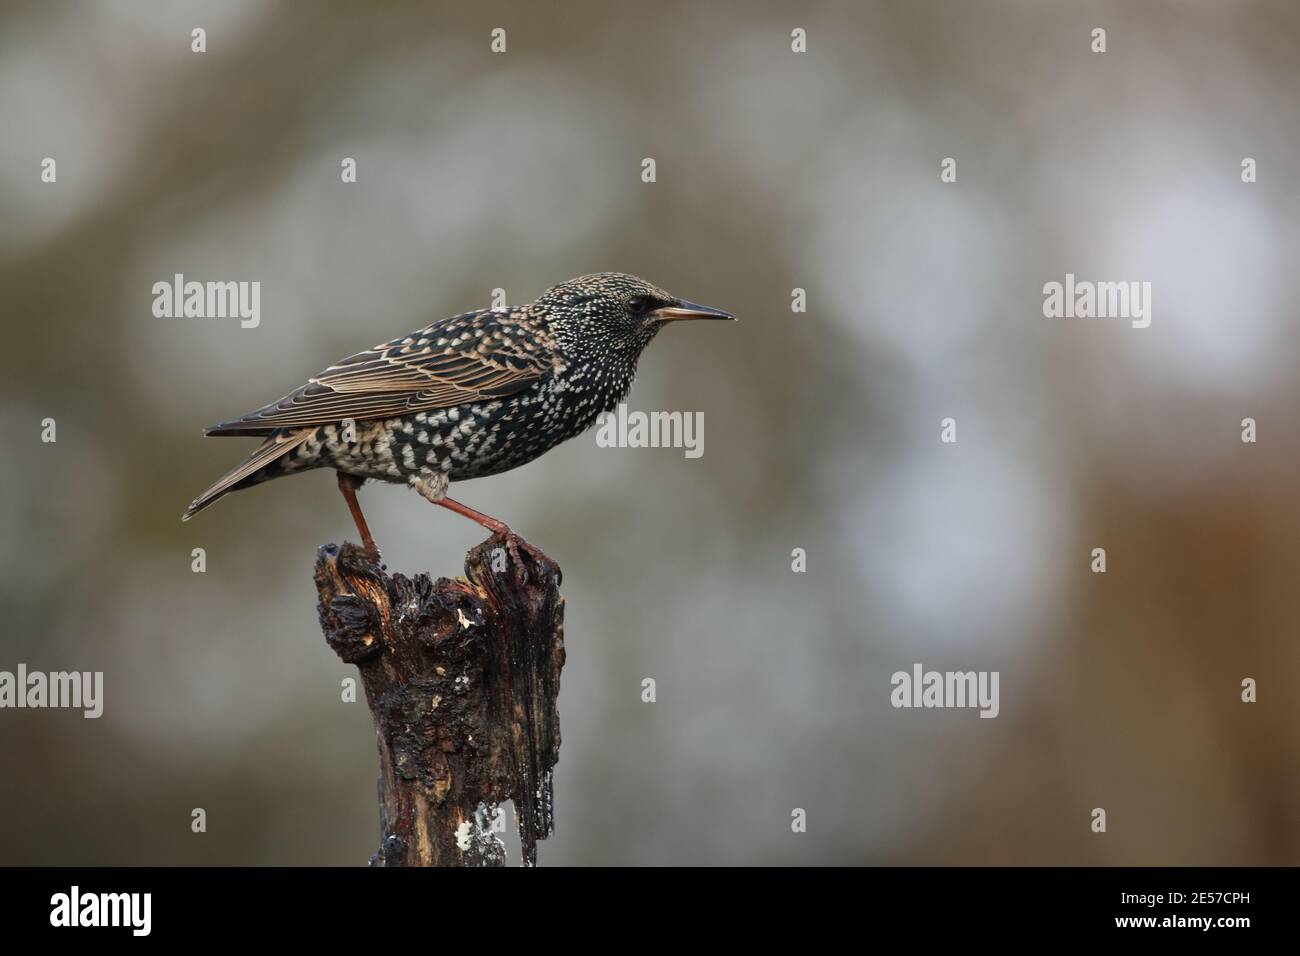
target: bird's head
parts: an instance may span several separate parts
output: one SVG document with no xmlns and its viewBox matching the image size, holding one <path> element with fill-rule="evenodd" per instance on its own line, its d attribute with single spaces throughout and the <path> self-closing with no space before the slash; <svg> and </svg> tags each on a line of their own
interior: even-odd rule
<svg viewBox="0 0 1300 956">
<path fill-rule="evenodd" d="M 569 280 L 553 287 L 539 297 L 534 306 L 543 311 L 562 340 L 598 340 L 616 349 L 642 349 L 667 322 L 691 320 L 733 320 L 735 316 L 727 312 L 680 299 L 643 279 L 628 274 L 608 272 L 589 275 Z"/>
</svg>

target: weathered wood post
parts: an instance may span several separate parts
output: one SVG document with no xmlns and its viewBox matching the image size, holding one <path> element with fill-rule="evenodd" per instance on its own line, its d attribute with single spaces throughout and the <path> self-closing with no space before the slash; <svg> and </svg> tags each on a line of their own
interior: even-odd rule
<svg viewBox="0 0 1300 956">
<path fill-rule="evenodd" d="M 344 661 L 358 666 L 377 733 L 380 766 L 379 797 L 381 843 L 370 865 L 456 866 L 504 865 L 504 845 L 496 835 L 502 801 L 513 801 L 526 866 L 536 864 L 536 842 L 552 833 L 552 768 L 558 759 L 560 732 L 556 701 L 565 657 L 560 569 L 550 558 L 514 535 L 492 537 L 467 552 L 464 578 L 431 580 L 427 574 L 389 576 L 374 555 L 351 543 L 320 547 L 314 573 L 319 598 L 318 611 L 326 641 Z"/>
</svg>

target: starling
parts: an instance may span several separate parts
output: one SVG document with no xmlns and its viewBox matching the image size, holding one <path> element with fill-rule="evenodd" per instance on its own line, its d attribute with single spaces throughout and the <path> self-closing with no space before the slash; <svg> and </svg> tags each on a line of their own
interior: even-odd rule
<svg viewBox="0 0 1300 956">
<path fill-rule="evenodd" d="M 232 491 L 310 469 L 331 467 L 367 550 L 377 551 L 355 495 L 366 479 L 408 484 L 426 499 L 473 520 L 497 534 L 509 532 L 505 524 L 446 497 L 449 483 L 497 474 L 525 464 L 592 425 L 600 413 L 613 410 L 629 393 L 641 352 L 669 320 L 734 319 L 730 313 L 678 299 L 640 278 L 620 273 L 598 273 L 557 284 L 531 304 L 509 310 L 471 312 L 447 318 L 338 362 L 283 398 L 246 415 L 204 428 L 205 436 L 259 436 L 265 440 L 248 459 L 215 482 L 188 506 L 183 521 Z"/>
</svg>

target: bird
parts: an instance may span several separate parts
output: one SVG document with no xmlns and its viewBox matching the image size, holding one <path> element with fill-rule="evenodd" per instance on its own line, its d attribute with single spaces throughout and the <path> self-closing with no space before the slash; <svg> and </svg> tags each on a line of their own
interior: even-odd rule
<svg viewBox="0 0 1300 956">
<path fill-rule="evenodd" d="M 476 522 L 495 534 L 510 535 L 509 525 L 446 496 L 450 483 L 494 475 L 522 466 L 583 431 L 628 397 L 642 351 L 668 322 L 736 319 L 732 313 L 677 298 L 646 280 L 624 273 L 602 272 L 571 279 L 550 288 L 531 303 L 517 307 L 474 311 L 448 317 L 340 360 L 276 402 L 203 429 L 204 436 L 260 437 L 264 440 L 247 459 L 214 482 L 187 507 L 181 520 L 187 520 L 229 493 L 310 469 L 332 469 L 366 551 L 379 554 L 355 493 L 367 479 L 408 485 L 424 498 Z"/>
</svg>

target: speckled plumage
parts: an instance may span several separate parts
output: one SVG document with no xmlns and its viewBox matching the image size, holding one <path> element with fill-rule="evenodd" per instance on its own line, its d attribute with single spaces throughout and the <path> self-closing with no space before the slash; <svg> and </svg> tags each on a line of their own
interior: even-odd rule
<svg viewBox="0 0 1300 956">
<path fill-rule="evenodd" d="M 183 516 L 187 519 L 230 491 L 309 469 L 332 468 L 356 484 L 367 479 L 410 484 L 429 499 L 443 504 L 448 483 L 496 474 L 520 466 L 588 428 L 601 412 L 611 410 L 629 394 L 640 354 L 668 319 L 733 318 L 730 314 L 685 302 L 634 276 L 602 272 L 556 285 L 531 304 L 510 310 L 470 312 L 443 320 L 340 361 L 276 403 L 206 429 L 204 434 L 262 436 L 265 440 L 252 456 L 195 499 Z M 369 537 L 358 511 L 353 510 L 364 537 Z M 351 441 L 344 427 L 352 422 Z"/>
</svg>

